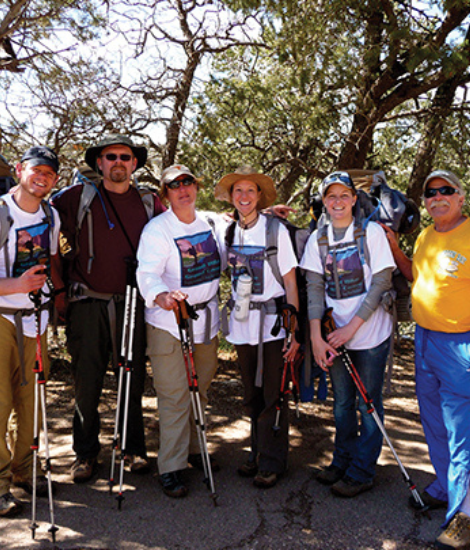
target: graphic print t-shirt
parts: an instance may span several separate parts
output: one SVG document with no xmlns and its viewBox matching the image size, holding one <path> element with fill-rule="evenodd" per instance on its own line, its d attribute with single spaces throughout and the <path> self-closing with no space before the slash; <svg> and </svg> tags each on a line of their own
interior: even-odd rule
<svg viewBox="0 0 470 550">
<path fill-rule="evenodd" d="M 247 261 L 251 269 L 254 280 L 251 301 L 265 302 L 284 295 L 285 293 L 283 286 L 278 283 L 267 261 L 261 259 L 266 247 L 266 217 L 261 215 L 255 226 L 247 230 L 242 230 L 238 224 L 235 231 L 233 244 L 229 252 L 227 262 L 232 272 L 232 297 L 236 300 L 236 284 L 241 273 L 248 272 Z M 253 308 L 250 312 L 247 320 L 242 322 L 235 320 L 234 315 L 230 316 L 229 333 L 226 340 L 234 344 L 243 344 L 258 345 L 260 329 L 260 311 Z M 279 230 L 277 247 L 278 251 L 276 256 L 281 275 L 284 276 L 297 266 L 297 261 L 287 229 L 281 223 Z M 274 337 L 271 332 L 277 316 L 269 313 L 265 318 L 263 329 L 263 342 L 285 338 L 285 333 L 283 329 Z"/>
<path fill-rule="evenodd" d="M 387 268 L 396 267 L 384 230 L 377 223 L 369 222 L 366 229 L 366 236 L 370 259 L 370 266 L 365 261 L 362 267 L 363 273 L 362 278 L 357 272 L 361 261 L 354 238 L 354 222 L 349 226 L 343 239 L 338 242 L 334 241 L 332 225 L 328 225 L 328 241 L 330 245 L 339 247 L 339 253 L 336 258 L 340 283 L 341 293 L 345 292 L 341 299 L 336 299 L 336 289 L 333 290 L 334 283 L 332 279 L 334 254 L 329 253 L 325 267 L 330 273 L 326 273 L 325 296 L 326 307 L 332 307 L 334 320 L 338 327 L 342 327 L 349 323 L 358 310 L 371 284 L 372 276 Z M 349 349 L 370 349 L 382 343 L 390 336 L 392 328 L 392 317 L 380 305 L 362 326 L 357 331 L 352 339 L 344 345 Z M 309 237 L 300 265 L 303 268 L 323 275 L 323 268 L 318 245 L 318 230 Z"/>
<path fill-rule="evenodd" d="M 173 211 L 169 210 L 148 222 L 142 233 L 137 255 L 138 261 L 137 278 L 140 291 L 146 303 L 146 322 L 155 327 L 168 331 L 176 338 L 180 338 L 179 332 L 173 311 L 166 311 L 155 304 L 154 300 L 158 294 L 175 290 L 181 290 L 188 295 L 187 302 L 192 305 L 204 303 L 212 300 L 208 306 L 211 313 L 211 338 L 217 334 L 219 325 L 219 311 L 216 297 L 219 285 L 226 224 L 217 214 L 197 212 L 195 220 L 188 224 L 181 222 Z M 194 343 L 203 343 L 207 310 L 200 310 L 198 320 L 193 322 Z M 208 218 L 213 222 L 214 227 L 209 223 Z"/>
<path fill-rule="evenodd" d="M 326 291 L 327 295 L 333 299 L 344 299 L 362 295 L 366 291 L 365 286 L 363 269 L 357 245 L 353 242 L 349 242 L 330 248 L 327 255 L 325 265 L 325 273 Z M 339 288 L 339 296 L 337 290 L 337 284 Z M 335 279 L 335 273 L 337 277 L 337 282 Z"/>
<path fill-rule="evenodd" d="M 48 273 L 50 273 L 50 255 L 57 254 L 57 246 L 60 224 L 57 212 L 53 210 L 54 221 L 52 231 L 52 243 L 51 239 L 51 232 L 41 205 L 36 213 L 29 213 L 22 210 L 16 205 L 12 195 L 5 195 L 1 198 L 8 204 L 10 215 L 14 221 L 10 231 L 7 245 L 10 263 L 10 276 L 19 277 L 32 266 L 39 264 L 44 265 Z M 15 309 L 33 309 L 33 304 L 26 294 L 13 294 L 0 297 L 0 306 Z M 29 337 L 35 337 L 36 329 L 34 315 L 23 317 L 23 333 Z M 0 277 L 7 277 L 3 250 L 0 254 Z M 41 334 L 45 331 L 48 319 L 47 309 L 41 313 Z M 10 321 L 14 323 L 13 315 L 3 315 Z M 46 294 L 50 291 L 45 284 L 43 290 Z M 43 297 L 43 301 L 47 298 Z"/>
</svg>

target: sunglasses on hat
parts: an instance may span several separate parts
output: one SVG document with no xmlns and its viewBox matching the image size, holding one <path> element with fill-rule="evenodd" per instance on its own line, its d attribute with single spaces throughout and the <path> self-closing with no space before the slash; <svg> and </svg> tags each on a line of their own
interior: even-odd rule
<svg viewBox="0 0 470 550">
<path fill-rule="evenodd" d="M 425 198 L 431 198 L 437 196 L 438 191 L 442 196 L 450 196 L 458 192 L 459 191 L 455 188 L 450 186 L 443 186 L 439 188 L 426 188 L 423 194 Z"/>
</svg>

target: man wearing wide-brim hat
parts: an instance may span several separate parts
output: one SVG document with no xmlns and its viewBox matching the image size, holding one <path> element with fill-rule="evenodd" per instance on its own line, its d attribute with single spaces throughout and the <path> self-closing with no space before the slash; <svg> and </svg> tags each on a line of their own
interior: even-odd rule
<svg viewBox="0 0 470 550">
<path fill-rule="evenodd" d="M 67 329 L 68 345 L 75 377 L 75 414 L 73 424 L 73 446 L 76 456 L 71 472 L 74 482 L 85 482 L 93 476 L 100 449 L 98 406 L 110 355 L 116 368 L 121 345 L 121 337 L 124 314 L 124 296 L 128 285 L 133 284 L 133 275 L 136 252 L 141 232 L 149 218 L 165 210 L 157 195 L 139 189 L 131 184 L 132 174 L 146 163 L 147 150 L 144 146 L 136 145 L 130 137 L 113 133 L 85 151 L 85 162 L 103 178 L 99 187 L 86 180 L 62 191 L 53 201 L 61 217 L 64 248 L 68 256 L 69 302 L 67 313 Z M 141 401 L 145 377 L 145 328 L 142 302 L 138 300 L 135 321 L 130 401 L 126 451 L 128 463 L 132 471 L 142 473 L 150 469 L 146 451 Z M 91 203 L 86 213 L 79 211 L 86 198 Z M 81 227 L 77 229 L 79 214 L 82 219 Z"/>
</svg>

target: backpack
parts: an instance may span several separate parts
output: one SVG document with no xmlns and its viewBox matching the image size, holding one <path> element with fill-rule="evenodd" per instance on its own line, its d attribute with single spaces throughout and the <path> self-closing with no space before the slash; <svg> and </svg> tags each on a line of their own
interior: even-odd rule
<svg viewBox="0 0 470 550">
<path fill-rule="evenodd" d="M 354 182 L 357 193 L 357 199 L 354 212 L 355 218 L 355 225 L 354 236 L 362 260 L 369 264 L 370 256 L 366 236 L 366 228 L 369 221 L 381 222 L 397 233 L 408 234 L 412 232 L 420 225 L 420 213 L 417 205 L 398 190 L 390 188 L 386 182 L 384 173 L 380 171 L 364 170 L 347 170 Z M 389 302 L 388 307 L 394 308 L 396 316 L 396 322 L 408 322 L 412 321 L 410 305 L 411 289 L 409 283 L 400 271 L 396 269 L 392 278 L 393 293 L 388 298 Z M 316 194 L 311 203 L 310 211 L 312 216 L 311 230 L 318 229 L 319 248 L 323 268 L 325 264 L 327 251 L 325 247 L 328 243 L 326 236 L 327 215 L 324 211 L 320 195 Z"/>
<path fill-rule="evenodd" d="M 108 224 L 112 225 L 102 198 L 98 190 L 101 183 L 101 179 L 98 174 L 87 168 L 81 168 L 75 170 L 73 174 L 71 186 L 79 185 L 83 186 L 77 213 L 75 237 L 75 249 L 70 248 L 63 254 L 65 259 L 69 260 L 73 259 L 78 251 L 78 237 L 82 227 L 85 217 L 87 217 L 88 223 L 88 232 L 89 256 L 87 268 L 87 272 L 91 273 L 92 264 L 94 255 L 93 248 L 93 225 L 91 213 L 91 204 L 97 194 L 103 206 L 103 207 Z M 149 220 L 154 217 L 155 206 L 153 193 L 147 188 L 138 186 L 135 181 L 136 187 L 140 195 L 147 215 Z"/>
<path fill-rule="evenodd" d="M 8 191 L 17 184 L 14 178 L 13 173 L 10 166 L 4 157 L 0 154 L 0 195 L 10 192 Z"/>
</svg>

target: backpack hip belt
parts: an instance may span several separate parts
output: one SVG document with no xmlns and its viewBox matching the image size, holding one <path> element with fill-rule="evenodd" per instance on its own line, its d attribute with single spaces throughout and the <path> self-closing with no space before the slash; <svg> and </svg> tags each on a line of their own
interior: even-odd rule
<svg viewBox="0 0 470 550">
<path fill-rule="evenodd" d="M 218 297 L 216 293 L 213 297 L 206 301 L 191 305 L 194 311 L 199 311 L 206 310 L 206 318 L 204 332 L 204 344 L 208 346 L 211 342 L 211 334 L 212 316 L 212 312 L 209 306 L 210 303 L 214 303 L 218 306 Z M 192 337 L 193 327 L 193 320 L 190 316 L 189 320 L 191 335 Z"/>
<path fill-rule="evenodd" d="M 67 294 L 69 298 L 70 303 L 79 302 L 88 299 L 99 300 L 107 302 L 107 306 L 110 332 L 112 347 L 112 363 L 115 370 L 118 368 L 117 326 L 116 313 L 116 308 L 115 304 L 124 301 L 125 297 L 123 294 L 119 294 L 101 293 L 90 290 L 86 285 L 74 281 L 68 288 Z"/>
<path fill-rule="evenodd" d="M 264 323 L 266 314 L 279 314 L 280 299 L 285 300 L 285 295 L 278 298 L 274 298 L 264 302 L 260 301 L 250 301 L 249 308 L 251 310 L 260 310 L 259 329 L 257 359 L 257 367 L 255 381 L 255 387 L 262 387 L 264 348 Z M 222 326 L 223 334 L 226 335 L 229 333 L 228 326 L 228 314 L 227 309 L 233 309 L 235 301 L 231 297 L 227 302 L 222 311 Z"/>
</svg>

